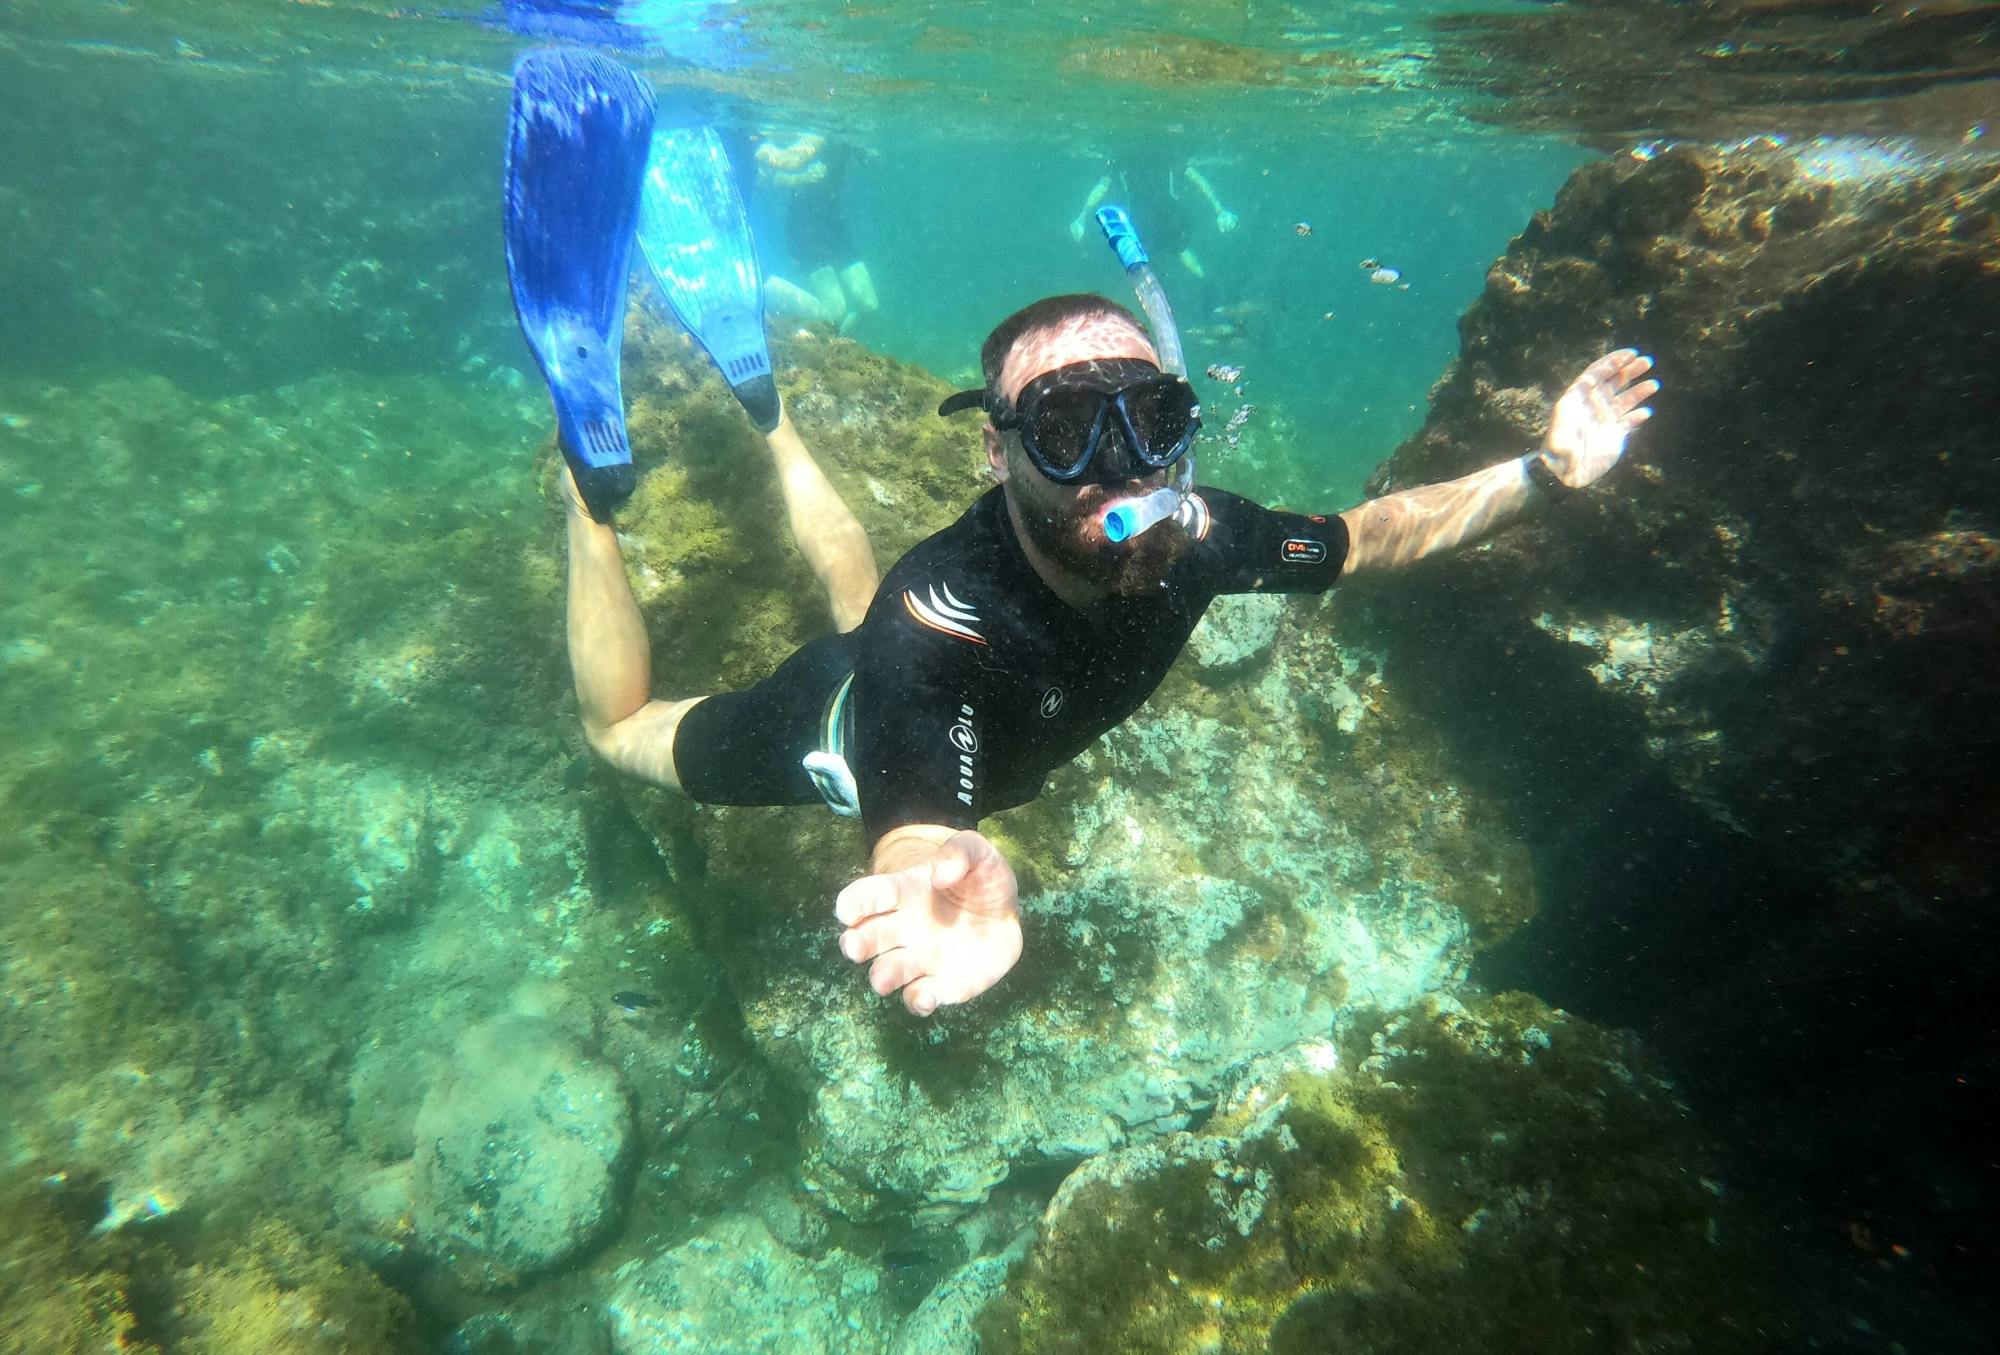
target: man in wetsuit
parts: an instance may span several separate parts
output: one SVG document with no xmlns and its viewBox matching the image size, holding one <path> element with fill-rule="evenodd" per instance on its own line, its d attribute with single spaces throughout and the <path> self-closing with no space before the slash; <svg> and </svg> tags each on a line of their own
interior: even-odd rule
<svg viewBox="0 0 2000 1355">
<path fill-rule="evenodd" d="M 647 642 L 610 527 L 594 520 L 569 486 L 569 650 L 589 743 L 616 766 L 713 804 L 829 803 L 859 814 L 871 848 L 870 871 L 835 900 L 842 952 L 918 1016 L 977 996 L 1012 968 L 1023 948 L 1015 873 L 976 827 L 984 816 L 1032 800 L 1047 775 L 1135 711 L 1157 687 L 1212 599 L 1236 591 L 1320 592 L 1355 570 L 1392 568 L 1470 540 L 1545 498 L 1590 484 L 1612 468 L 1656 389 L 1648 358 L 1626 349 L 1595 361 L 1559 399 L 1542 448 L 1448 483 L 1388 495 L 1328 518 L 1275 511 L 1216 489 L 1194 490 L 1181 513 L 1117 545 L 1105 531 L 1104 507 L 1172 483 L 1199 419 L 1186 383 L 1163 373 L 1143 325 L 1101 296 L 1062 296 L 1035 303 L 1002 322 L 981 350 L 986 389 L 948 400 L 943 410 L 983 405 L 987 456 L 997 483 L 954 524 L 910 550 L 878 584 L 865 535 L 785 421 L 769 438 L 797 540 L 828 592 L 839 633 L 808 643 L 765 680 L 742 692 L 672 701 L 652 697 Z"/>
</svg>

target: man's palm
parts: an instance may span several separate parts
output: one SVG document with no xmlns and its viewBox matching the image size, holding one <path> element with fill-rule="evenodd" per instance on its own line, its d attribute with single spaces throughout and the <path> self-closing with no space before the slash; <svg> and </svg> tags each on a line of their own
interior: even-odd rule
<svg viewBox="0 0 2000 1355">
<path fill-rule="evenodd" d="M 1563 484 L 1575 489 L 1586 486 L 1605 474 L 1621 456 L 1631 432 L 1652 415 L 1645 402 L 1661 388 L 1657 380 L 1640 380 L 1652 367 L 1652 359 L 1626 348 L 1597 359 L 1573 382 L 1556 403 L 1544 453 L 1550 467 Z"/>
<path fill-rule="evenodd" d="M 849 885 L 836 900 L 836 916 L 847 928 L 841 939 L 842 952 L 855 963 L 871 960 L 870 985 L 884 996 L 901 988 L 905 1004 L 914 1014 L 927 1015 L 938 1006 L 962 1003 L 991 987 L 1013 967 L 1022 950 L 1017 880 L 997 848 L 977 832 L 964 831 L 941 844 L 934 860 L 894 872 L 868 876 Z"/>
</svg>

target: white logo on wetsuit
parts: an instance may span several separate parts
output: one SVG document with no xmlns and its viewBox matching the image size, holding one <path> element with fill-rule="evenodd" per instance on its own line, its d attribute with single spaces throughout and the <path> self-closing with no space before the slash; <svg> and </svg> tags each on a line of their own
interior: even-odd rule
<svg viewBox="0 0 2000 1355">
<path fill-rule="evenodd" d="M 948 583 L 927 588 L 925 597 L 919 597 L 914 589 L 905 589 L 904 594 L 905 608 L 920 623 L 933 629 L 982 645 L 988 642 L 971 624 L 980 621 L 975 612 L 953 594 Z"/>
<path fill-rule="evenodd" d="M 1052 718 L 1061 711 L 1065 702 L 1065 695 L 1059 687 L 1051 687 L 1043 694 L 1040 704 L 1040 713 L 1044 719 Z"/>
<path fill-rule="evenodd" d="M 958 719 L 949 731 L 948 738 L 958 752 L 958 786 L 956 797 L 961 803 L 969 807 L 973 804 L 974 774 L 972 755 L 978 751 L 979 742 L 972 723 L 974 711 L 970 704 L 962 704 Z"/>
</svg>

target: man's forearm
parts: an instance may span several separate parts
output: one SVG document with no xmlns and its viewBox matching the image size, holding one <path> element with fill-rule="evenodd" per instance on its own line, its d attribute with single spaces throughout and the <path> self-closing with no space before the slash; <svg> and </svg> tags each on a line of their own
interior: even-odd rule
<svg viewBox="0 0 2000 1355">
<path fill-rule="evenodd" d="M 644 625 L 625 573 L 615 532 L 610 526 L 593 520 L 566 486 L 568 533 L 567 640 L 573 679 L 586 729 L 594 738 L 646 705 L 650 691 L 650 652 Z"/>
<path fill-rule="evenodd" d="M 1348 529 L 1349 549 L 1343 573 L 1400 566 L 1471 541 L 1513 518 L 1535 502 L 1540 494 L 1527 475 L 1526 458 L 1515 458 L 1455 480 L 1383 496 L 1340 514 Z"/>
</svg>

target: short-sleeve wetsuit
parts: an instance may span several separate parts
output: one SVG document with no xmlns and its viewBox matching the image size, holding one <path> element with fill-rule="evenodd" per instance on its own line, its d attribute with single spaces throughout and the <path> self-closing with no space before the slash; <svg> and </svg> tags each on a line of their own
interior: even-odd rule
<svg viewBox="0 0 2000 1355">
<path fill-rule="evenodd" d="M 1156 593 L 1108 599 L 1087 612 L 1071 607 L 1049 589 L 1028 560 L 1008 518 L 1002 491 L 995 487 L 950 526 L 914 547 L 886 574 L 860 627 L 806 644 L 766 680 L 743 691 L 711 697 L 689 710 L 676 736 L 675 761 L 684 789 L 697 801 L 732 804 L 804 804 L 821 799 L 801 763 L 822 745 L 822 719 L 832 692 L 852 674 L 851 733 L 845 753 L 858 788 L 862 822 L 870 843 L 892 828 L 917 822 L 972 828 L 985 816 L 1033 800 L 1049 774 L 1132 714 L 1157 688 L 1212 600 L 1227 593 L 1323 591 L 1338 579 L 1349 547 L 1343 520 L 1271 510 L 1224 491 L 1200 488 L 1197 538 L 1174 562 Z"/>
</svg>

